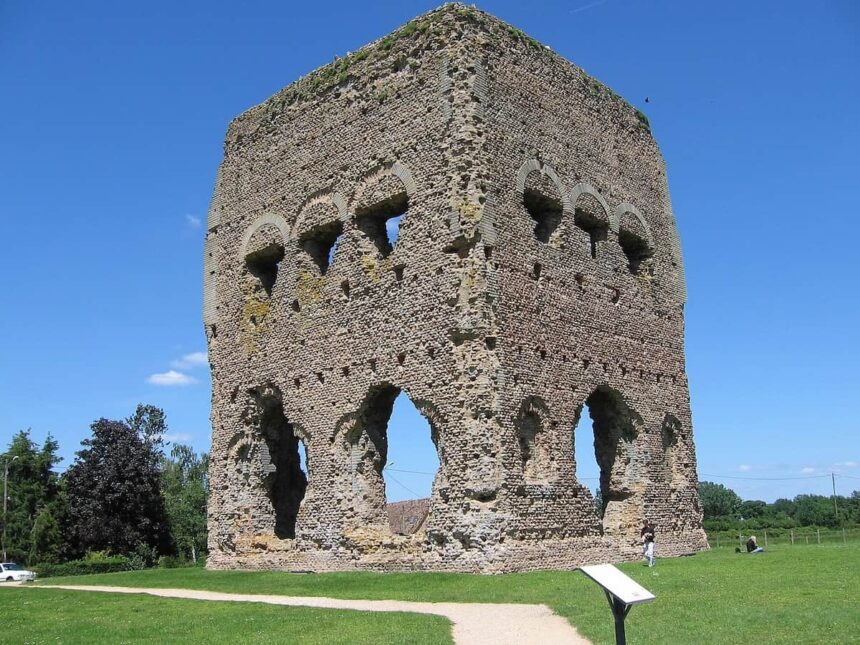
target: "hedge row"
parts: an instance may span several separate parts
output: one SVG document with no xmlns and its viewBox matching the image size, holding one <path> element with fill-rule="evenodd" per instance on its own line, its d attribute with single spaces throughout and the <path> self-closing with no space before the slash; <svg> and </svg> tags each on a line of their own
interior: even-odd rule
<svg viewBox="0 0 860 645">
<path fill-rule="evenodd" d="M 118 572 L 139 569 L 131 559 L 121 556 L 113 556 L 108 558 L 96 560 L 76 560 L 63 563 L 45 563 L 37 564 L 33 568 L 39 578 L 96 574 Z"/>
</svg>

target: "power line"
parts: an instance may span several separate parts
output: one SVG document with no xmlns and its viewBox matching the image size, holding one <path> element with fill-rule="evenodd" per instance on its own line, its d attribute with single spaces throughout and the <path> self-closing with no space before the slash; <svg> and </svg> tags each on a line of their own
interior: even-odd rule
<svg viewBox="0 0 860 645">
<path fill-rule="evenodd" d="M 822 475 L 799 476 L 789 477 L 755 477 L 733 476 L 721 475 L 705 473 L 699 473 L 700 477 L 708 477 L 724 479 L 746 480 L 755 481 L 775 481 L 798 480 L 805 480 L 826 478 L 830 478 L 830 474 Z"/>
<path fill-rule="evenodd" d="M 385 467 L 385 472 L 395 472 L 411 474 L 418 474 L 423 475 L 434 476 L 437 474 L 435 473 L 419 471 L 405 470 Z"/>
<path fill-rule="evenodd" d="M 392 475 L 390 475 L 389 478 L 406 490 L 417 498 L 422 498 L 423 496 L 416 492 L 411 489 L 398 480 Z"/>
</svg>

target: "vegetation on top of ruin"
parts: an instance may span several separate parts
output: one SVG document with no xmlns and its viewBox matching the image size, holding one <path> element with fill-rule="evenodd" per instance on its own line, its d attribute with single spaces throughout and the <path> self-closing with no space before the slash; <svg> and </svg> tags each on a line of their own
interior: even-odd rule
<svg viewBox="0 0 860 645">
<path fill-rule="evenodd" d="M 288 105 L 317 97 L 321 93 L 349 82 L 353 66 L 359 63 L 371 64 L 386 58 L 395 45 L 400 41 L 432 32 L 433 27 L 444 13 L 437 9 L 416 18 L 389 34 L 341 57 L 336 57 L 334 61 L 308 73 L 277 93 L 262 105 L 268 107 L 270 112 L 274 107 L 278 112 Z M 406 62 L 410 68 L 415 69 L 420 66 L 415 60 L 411 59 Z"/>
<path fill-rule="evenodd" d="M 239 128 L 235 136 L 238 143 L 246 136 L 270 130 L 272 125 L 289 106 L 319 99 L 321 94 L 348 86 L 351 80 L 358 76 L 357 66 L 362 65 L 362 72 L 372 69 L 375 64 L 385 60 L 405 42 L 414 43 L 415 39 L 422 37 L 430 39 L 430 44 L 442 45 L 446 42 L 445 31 L 450 30 L 452 23 L 449 19 L 447 28 L 440 27 L 448 16 L 453 17 L 454 22 L 485 29 L 496 41 L 506 38 L 528 51 L 557 58 L 568 65 L 572 63 L 520 29 L 484 11 L 459 3 L 448 3 L 419 16 L 392 32 L 366 45 L 308 73 L 281 90 L 264 102 L 238 116 L 231 124 L 231 128 L 244 123 L 251 129 Z M 650 134 L 651 130 L 647 116 L 610 88 L 582 71 L 586 91 L 594 98 L 615 101 L 635 119 L 634 123 Z M 387 87 L 375 93 L 378 104 L 384 104 L 396 93 Z M 404 56 L 407 65 L 397 65 L 397 69 L 407 66 L 414 71 L 421 66 L 412 54 Z"/>
</svg>

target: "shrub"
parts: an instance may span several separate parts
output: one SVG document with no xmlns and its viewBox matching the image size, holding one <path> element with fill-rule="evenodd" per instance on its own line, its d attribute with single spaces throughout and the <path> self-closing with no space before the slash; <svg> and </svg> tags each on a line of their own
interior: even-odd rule
<svg viewBox="0 0 860 645">
<path fill-rule="evenodd" d="M 128 571 L 134 569 L 130 559 L 122 556 L 102 557 L 98 559 L 90 559 L 89 553 L 87 559 L 69 561 L 64 563 L 43 563 L 37 564 L 33 568 L 39 578 L 63 576 L 73 576 Z"/>
<path fill-rule="evenodd" d="M 188 562 L 182 558 L 175 556 L 161 556 L 158 560 L 158 567 L 164 569 L 170 569 L 194 566 L 192 562 Z"/>
</svg>

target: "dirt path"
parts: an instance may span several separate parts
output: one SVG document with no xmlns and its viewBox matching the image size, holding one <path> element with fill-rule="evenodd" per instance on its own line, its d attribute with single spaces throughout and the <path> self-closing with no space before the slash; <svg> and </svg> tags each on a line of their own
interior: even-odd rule
<svg viewBox="0 0 860 645">
<path fill-rule="evenodd" d="M 589 643 L 563 618 L 555 614 L 546 605 L 462 603 L 429 603 L 387 600 L 355 600 L 318 597 L 236 594 L 183 589 L 136 588 L 103 586 L 40 585 L 34 588 L 59 588 L 64 590 L 154 595 L 161 597 L 216 601 L 251 602 L 279 605 L 384 612 L 404 612 L 441 615 L 452 621 L 454 642 L 458 645 L 515 645 L 580 645 Z"/>
</svg>

